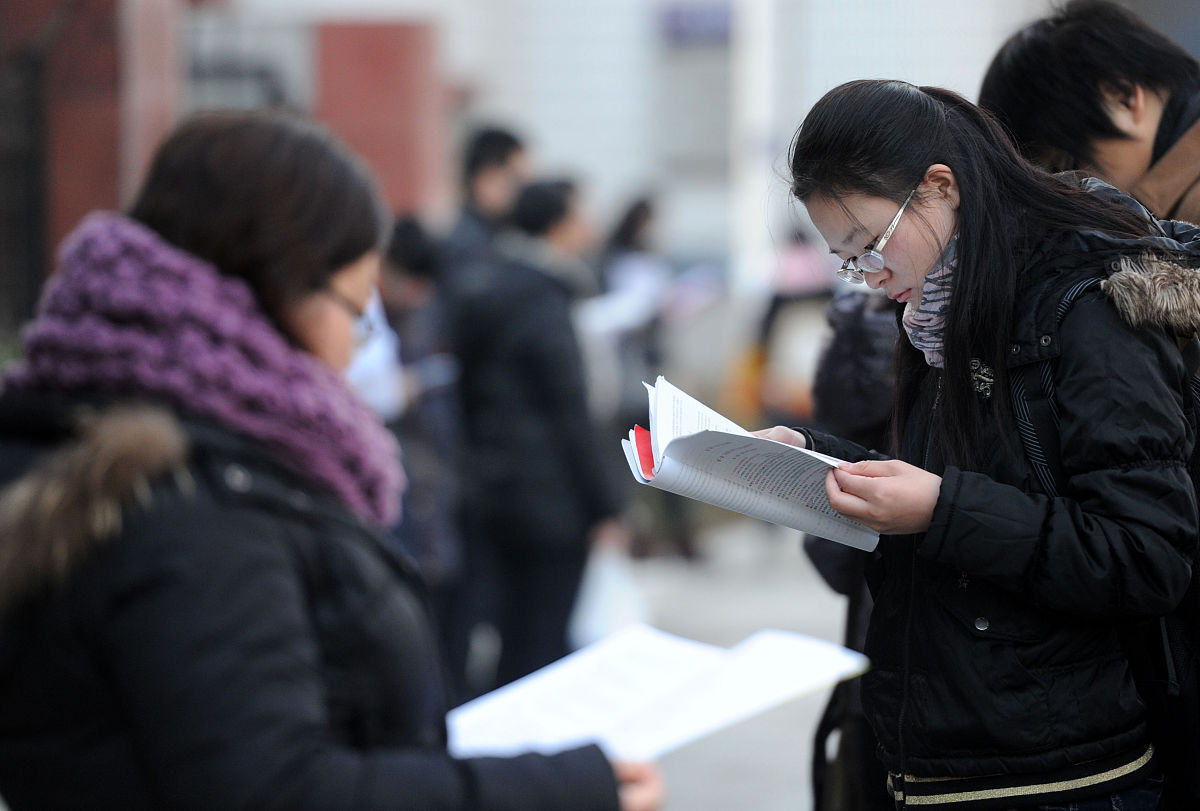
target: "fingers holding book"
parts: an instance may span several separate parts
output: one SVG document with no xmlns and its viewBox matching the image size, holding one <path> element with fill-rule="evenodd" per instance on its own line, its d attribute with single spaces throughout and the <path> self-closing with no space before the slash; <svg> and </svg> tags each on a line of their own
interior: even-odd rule
<svg viewBox="0 0 1200 811">
<path fill-rule="evenodd" d="M 906 534 L 928 530 L 940 490 L 941 477 L 899 460 L 872 461 L 845 463 L 829 472 L 826 481 L 826 491 L 831 506 L 838 512 L 884 534 Z"/>
</svg>

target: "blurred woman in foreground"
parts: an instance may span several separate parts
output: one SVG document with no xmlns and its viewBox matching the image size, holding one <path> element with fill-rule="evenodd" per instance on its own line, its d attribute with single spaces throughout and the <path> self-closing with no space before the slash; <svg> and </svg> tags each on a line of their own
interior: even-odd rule
<svg viewBox="0 0 1200 811">
<path fill-rule="evenodd" d="M 234 113 L 205 115 L 186 122 L 165 142 L 129 215 L 94 213 L 64 242 L 60 265 L 25 336 L 25 362 L 6 377 L 0 407 L 0 792 L 11 807 L 481 809 L 653 809 L 662 793 L 653 766 L 611 765 L 595 746 L 548 756 L 455 760 L 447 754 L 442 675 L 420 585 L 410 566 L 389 552 L 380 530 L 395 522 L 401 476 L 392 437 L 352 395 L 340 376 L 353 354 L 360 316 L 378 276 L 383 227 L 382 207 L 366 170 L 324 131 L 298 117 Z"/>
</svg>

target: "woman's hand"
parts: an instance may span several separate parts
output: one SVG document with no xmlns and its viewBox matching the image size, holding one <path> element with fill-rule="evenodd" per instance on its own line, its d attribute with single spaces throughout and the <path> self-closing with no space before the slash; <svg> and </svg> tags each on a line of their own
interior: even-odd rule
<svg viewBox="0 0 1200 811">
<path fill-rule="evenodd" d="M 826 489 L 831 506 L 838 512 L 884 534 L 907 534 L 928 530 L 940 491 L 941 477 L 899 460 L 849 462 L 829 472 L 826 481 Z"/>
<path fill-rule="evenodd" d="M 662 805 L 665 795 L 664 785 L 658 768 L 652 763 L 634 763 L 615 760 L 612 765 L 617 779 L 621 811 L 655 811 Z"/>
<path fill-rule="evenodd" d="M 806 448 L 806 443 L 804 434 L 781 425 L 778 425 L 771 428 L 754 431 L 753 435 L 763 438 L 780 442 L 802 448 Z"/>
</svg>

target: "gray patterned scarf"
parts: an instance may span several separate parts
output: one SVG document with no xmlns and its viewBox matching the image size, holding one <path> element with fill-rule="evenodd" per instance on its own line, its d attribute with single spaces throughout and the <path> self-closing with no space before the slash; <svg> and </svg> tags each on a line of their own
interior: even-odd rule
<svg viewBox="0 0 1200 811">
<path fill-rule="evenodd" d="M 950 241 L 934 268 L 926 275 L 919 299 L 909 299 L 901 319 L 911 344 L 923 353 L 928 365 L 940 368 L 944 367 L 944 337 L 945 315 L 950 303 L 954 274 L 958 264 L 957 247 L 957 233 Z"/>
</svg>

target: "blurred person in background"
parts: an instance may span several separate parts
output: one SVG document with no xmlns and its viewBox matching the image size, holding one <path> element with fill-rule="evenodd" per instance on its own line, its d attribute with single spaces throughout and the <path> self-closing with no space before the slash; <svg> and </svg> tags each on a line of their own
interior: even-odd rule
<svg viewBox="0 0 1200 811">
<path fill-rule="evenodd" d="M 652 198 L 644 196 L 636 199 L 622 212 L 604 246 L 600 269 L 603 294 L 585 304 L 604 304 L 603 316 L 595 317 L 616 336 L 618 375 L 616 389 L 615 421 L 622 427 L 619 435 L 624 436 L 632 422 L 645 418 L 647 403 L 643 381 L 652 383 L 663 366 L 662 332 L 663 314 L 669 302 L 673 280 L 672 268 L 655 248 L 655 208 Z"/>
<path fill-rule="evenodd" d="M 501 237 L 497 245 L 498 262 L 462 285 L 454 324 L 455 344 L 462 365 L 461 388 L 465 420 L 464 509 L 473 535 L 463 589 L 466 595 L 485 595 L 491 602 L 488 618 L 499 632 L 501 649 L 494 683 L 506 684 L 568 653 L 567 626 L 591 543 L 629 544 L 622 520 L 623 492 L 610 472 L 599 430 L 589 411 L 582 358 L 572 319 L 572 306 L 576 298 L 596 292 L 595 273 L 582 259 L 594 248 L 595 235 L 575 185 L 567 180 L 544 180 L 527 185 L 518 195 L 513 213 L 513 231 Z"/>
<path fill-rule="evenodd" d="M 1102 179 L 1133 195 L 1159 217 L 1200 223 L 1200 65 L 1187 51 L 1124 7 L 1107 0 L 1072 0 L 1054 14 L 1028 25 L 1007 40 L 989 66 L 982 85 L 979 104 L 1000 119 L 1024 155 L 1050 171 L 1079 170 Z"/>
<path fill-rule="evenodd" d="M 811 348 L 820 345 L 817 336 L 822 329 L 833 291 L 833 279 L 828 254 L 817 249 L 804 230 L 797 228 L 792 232 L 787 244 L 780 253 L 771 280 L 771 294 L 766 310 L 761 318 L 752 361 L 758 364 L 757 384 L 755 390 L 759 410 L 764 420 L 774 424 L 807 425 L 814 420 L 813 384 L 818 353 Z"/>
<path fill-rule="evenodd" d="M 457 387 L 459 368 L 451 347 L 444 295 L 439 287 L 441 259 L 437 244 L 414 216 L 403 216 L 394 221 L 381 272 L 380 294 L 387 327 L 399 338 L 390 363 L 401 375 L 402 400 L 399 408 L 387 416 L 387 424 L 399 441 L 408 484 L 403 495 L 403 520 L 392 533 L 402 550 L 414 559 L 428 588 L 440 629 L 444 628 L 448 605 L 461 568 L 462 550 L 459 511 L 459 474 L 457 460 L 460 452 L 463 428 Z"/>
<path fill-rule="evenodd" d="M 323 130 L 301 118 L 265 113 L 212 113 L 188 119 L 161 146 L 129 214 L 94 213 L 69 237 L 25 339 L 25 361 L 5 377 L 0 411 L 0 789 L 11 808 L 546 809 L 652 809 L 662 793 L 653 766 L 611 766 L 597 747 L 549 755 L 454 760 L 447 752 L 442 671 L 417 572 L 391 551 L 382 533 L 398 519 L 401 479 L 394 440 L 340 376 L 356 347 L 356 328 L 376 281 L 386 231 L 380 201 L 365 167 Z"/>
<path fill-rule="evenodd" d="M 463 200 L 460 214 L 450 233 L 442 240 L 438 287 L 446 314 L 452 352 L 458 353 L 453 325 L 459 318 L 462 305 L 460 291 L 487 275 L 495 262 L 495 238 L 510 225 L 513 202 L 528 173 L 528 160 L 522 140 L 510 130 L 486 126 L 473 132 L 463 148 L 461 174 Z M 489 571 L 473 571 L 474 566 L 488 566 L 491 542 L 486 525 L 465 510 L 465 504 L 460 503 L 458 526 L 463 548 L 461 588 L 451 588 L 444 602 L 443 628 L 453 703 L 459 703 L 478 694 L 483 681 L 474 675 L 481 657 L 478 637 L 473 633 L 491 620 L 488 606 L 495 602 L 495 594 L 483 591 L 483 585 L 493 581 Z M 446 460 L 456 468 L 456 477 L 461 481 L 467 473 L 460 467 L 467 462 L 461 453 Z"/>
<path fill-rule="evenodd" d="M 444 242 L 445 270 L 448 282 L 452 285 L 490 257 L 495 238 L 509 223 L 516 194 L 528 177 L 528 160 L 523 143 L 519 137 L 507 129 L 488 127 L 476 131 L 467 142 L 462 159 L 463 206 L 458 219 Z"/>
<path fill-rule="evenodd" d="M 831 90 L 807 113 L 791 150 L 792 191 L 843 265 L 840 276 L 869 284 L 905 306 L 897 355 L 894 460 L 821 431 L 777 428 L 759 433 L 850 461 L 829 473 L 825 486 L 832 508 L 882 533 L 868 575 L 875 600 L 865 646 L 873 667 L 862 680 L 862 697 L 897 804 L 948 809 L 1158 809 L 1164 792 L 1162 766 L 1132 672 L 1144 653 L 1123 647 L 1131 623 L 1146 633 L 1188 595 L 1199 521 L 1189 466 L 1196 432 L 1187 409 L 1189 379 L 1175 338 L 1155 317 L 1200 321 L 1193 308 L 1139 299 L 1145 310 L 1110 299 L 1134 295 L 1147 274 L 1168 274 L 1182 284 L 1188 276 L 1171 262 L 1188 259 L 1197 235 L 1192 225 L 1155 221 L 1137 202 L 1101 181 L 1051 176 L 1021 158 L 990 115 L 948 90 L 879 80 L 851 82 Z M 1062 473 L 1059 492 L 1046 492 L 1022 443 L 1009 376 L 1051 357 L 1062 448 L 1042 448 Z M 1107 287 L 1081 296 L 1058 322 L 1058 304 L 1080 281 L 1106 276 Z M 1118 256 L 1128 276 L 1109 275 Z"/>
<path fill-rule="evenodd" d="M 578 321 L 589 367 L 593 406 L 614 444 L 626 435 L 633 424 L 646 421 L 647 395 L 643 382 L 651 383 L 664 371 L 663 327 L 673 300 L 675 272 L 656 247 L 656 207 L 652 196 L 638 196 L 622 211 L 603 247 L 599 263 L 602 292 L 579 303 Z M 637 522 L 633 550 L 638 555 L 650 554 L 654 537 L 666 537 L 674 550 L 688 560 L 697 556 L 687 499 L 655 488 L 636 488 L 633 515 Z M 626 488 L 633 486 L 621 464 L 612 472 Z"/>
</svg>

